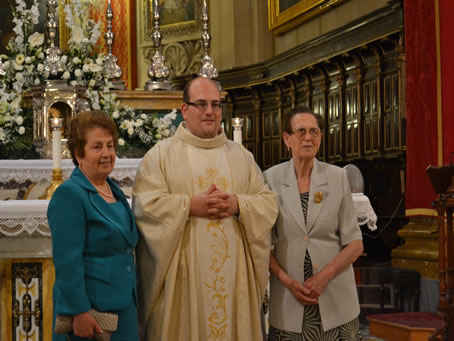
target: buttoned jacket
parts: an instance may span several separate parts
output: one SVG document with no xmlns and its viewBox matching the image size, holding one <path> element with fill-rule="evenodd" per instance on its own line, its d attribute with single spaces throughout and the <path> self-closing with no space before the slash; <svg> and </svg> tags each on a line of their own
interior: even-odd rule
<svg viewBox="0 0 454 341">
<path fill-rule="evenodd" d="M 354 210 L 348 179 L 345 170 L 336 166 L 321 162 L 315 159 L 310 178 L 310 186 L 307 217 L 307 224 L 305 223 L 293 160 L 275 166 L 263 173 L 270 188 L 278 195 L 279 215 L 274 228 L 275 244 L 274 254 L 280 265 L 291 278 L 304 283 L 304 260 L 307 249 L 311 258 L 314 275 L 321 271 L 344 247 L 353 241 L 363 239 Z M 319 304 L 322 326 L 325 331 L 351 321 L 359 315 L 359 304 L 352 265 L 350 265 L 330 281 L 319 298 Z M 270 324 L 278 329 L 295 332 L 302 332 L 304 306 L 297 301 L 291 293 L 275 276 L 271 274 L 270 283 Z"/>
<path fill-rule="evenodd" d="M 139 240 L 134 217 L 125 196 L 118 186 L 108 178 L 107 181 L 115 197 L 123 206 L 128 214 L 129 226 L 123 225 L 112 204 L 107 203 L 80 170 L 77 166 L 70 178 L 57 188 L 49 204 L 48 211 L 48 219 L 52 235 L 53 260 L 56 277 L 53 290 L 54 314 L 75 315 L 93 308 L 102 311 L 116 311 L 126 308 L 136 296 L 136 271 L 133 250 Z"/>
</svg>

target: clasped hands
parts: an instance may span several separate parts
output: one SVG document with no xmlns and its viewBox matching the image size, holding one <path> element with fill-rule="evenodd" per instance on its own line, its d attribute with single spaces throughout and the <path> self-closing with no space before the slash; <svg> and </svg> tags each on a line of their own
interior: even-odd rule
<svg viewBox="0 0 454 341">
<path fill-rule="evenodd" d="M 239 213 L 238 199 L 233 195 L 217 188 L 215 184 L 212 184 L 207 190 L 196 195 L 191 198 L 190 211 L 190 215 L 203 218 L 207 218 L 213 220 L 221 219 L 229 217 Z"/>
<path fill-rule="evenodd" d="M 326 287 L 328 280 L 321 272 L 309 278 L 303 283 L 297 281 L 291 278 L 287 286 L 293 295 L 301 304 L 306 305 L 311 305 L 318 304 L 318 298 Z"/>
</svg>

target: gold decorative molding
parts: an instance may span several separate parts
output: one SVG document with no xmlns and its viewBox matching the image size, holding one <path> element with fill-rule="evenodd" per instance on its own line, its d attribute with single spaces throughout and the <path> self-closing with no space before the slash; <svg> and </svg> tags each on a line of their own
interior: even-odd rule
<svg viewBox="0 0 454 341">
<path fill-rule="evenodd" d="M 136 109 L 149 110 L 165 110 L 180 109 L 182 104 L 182 97 L 183 91 L 154 91 L 136 90 L 133 91 L 127 90 L 116 91 L 117 98 L 121 103 L 122 105 L 126 105 L 132 107 Z"/>
<path fill-rule="evenodd" d="M 269 29 L 276 35 L 284 33 L 306 21 L 318 15 L 343 1 L 344 0 L 301 0 L 288 8 L 282 9 L 280 8 L 283 2 L 280 0 L 268 0 Z"/>
<path fill-rule="evenodd" d="M 437 219 L 423 218 L 411 218 L 409 224 L 402 229 L 398 231 L 398 236 L 404 239 L 406 243 L 392 250 L 392 266 L 399 268 L 412 269 L 420 272 L 422 277 L 433 279 L 439 279 L 438 247 Z"/>
</svg>

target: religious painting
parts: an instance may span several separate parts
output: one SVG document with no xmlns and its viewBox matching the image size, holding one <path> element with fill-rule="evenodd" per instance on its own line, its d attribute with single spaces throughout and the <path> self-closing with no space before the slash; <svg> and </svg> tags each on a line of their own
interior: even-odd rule
<svg viewBox="0 0 454 341">
<path fill-rule="evenodd" d="M 194 5 L 194 0 L 159 0 L 158 4 L 160 19 L 160 25 L 164 26 L 174 24 L 195 20 Z M 154 7 L 152 6 L 152 12 Z"/>
<path fill-rule="evenodd" d="M 147 9 L 147 16 L 146 20 L 147 24 L 145 40 L 151 40 L 154 25 L 153 12 L 154 6 L 158 3 L 159 13 L 159 20 L 160 30 L 164 43 L 170 38 L 185 36 L 200 32 L 201 28 L 202 0 L 148 0 Z"/>
<path fill-rule="evenodd" d="M 306 21 L 316 16 L 343 1 L 344 0 L 268 0 L 269 29 L 276 35 L 284 33 Z"/>
</svg>

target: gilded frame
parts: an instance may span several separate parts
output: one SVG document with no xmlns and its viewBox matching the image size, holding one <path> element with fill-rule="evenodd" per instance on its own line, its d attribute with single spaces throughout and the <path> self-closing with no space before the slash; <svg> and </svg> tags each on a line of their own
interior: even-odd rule
<svg viewBox="0 0 454 341">
<path fill-rule="evenodd" d="M 202 23 L 201 19 L 202 9 L 202 0 L 194 0 L 194 20 L 190 20 L 166 25 L 160 25 L 160 30 L 164 44 L 171 40 L 180 40 L 182 37 L 187 38 L 193 38 L 197 34 L 201 34 L 202 30 Z M 156 0 L 145 0 L 144 21 L 144 41 L 152 41 L 153 25 L 153 4 Z"/>
<path fill-rule="evenodd" d="M 334 6 L 345 0 L 300 0 L 288 8 L 280 12 L 280 5 L 282 0 L 268 0 L 268 9 L 269 29 L 276 35 L 284 33 L 306 21 L 316 16 Z"/>
</svg>

